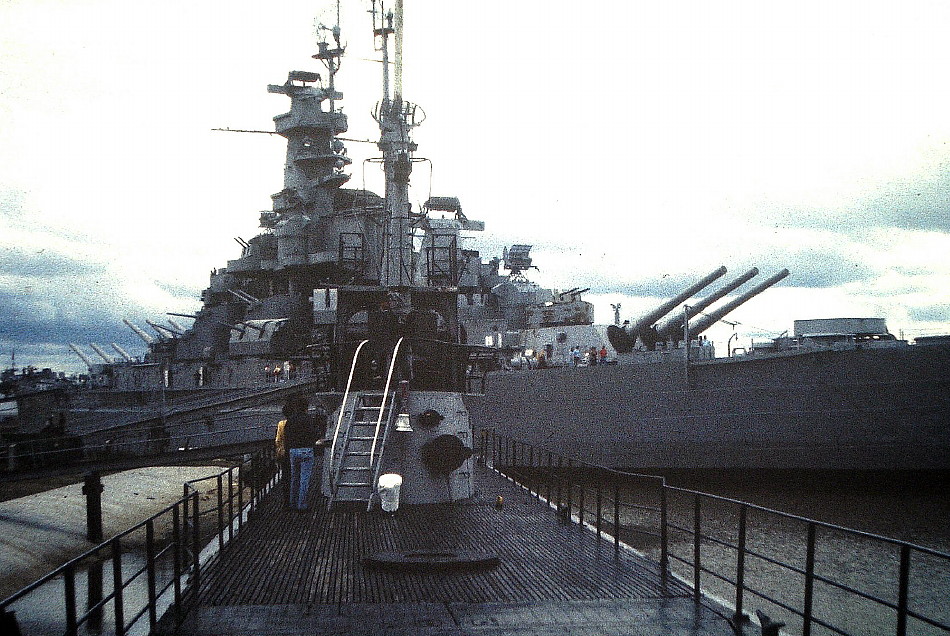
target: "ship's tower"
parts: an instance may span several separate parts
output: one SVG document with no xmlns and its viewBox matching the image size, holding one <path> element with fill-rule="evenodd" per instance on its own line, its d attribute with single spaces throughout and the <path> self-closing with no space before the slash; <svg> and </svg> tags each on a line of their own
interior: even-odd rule
<svg viewBox="0 0 950 636">
<path fill-rule="evenodd" d="M 306 265 L 310 262 L 309 255 L 335 250 L 329 239 L 320 236 L 315 227 L 320 220 L 332 215 L 335 191 L 350 178 L 342 171 L 351 161 L 342 142 L 335 137 L 347 130 L 347 117 L 335 107 L 343 95 L 335 90 L 335 78 L 344 49 L 340 42 L 340 26 L 321 27 L 321 33 L 332 33 L 333 43 L 318 41 L 318 52 L 313 57 L 323 62 L 327 70 L 326 77 L 319 73 L 304 71 L 291 71 L 283 85 L 269 85 L 268 92 L 288 95 L 292 101 L 290 111 L 274 118 L 276 132 L 288 140 L 284 172 L 284 189 L 273 195 L 273 213 L 262 215 L 262 225 L 273 228 L 277 237 L 277 269 L 283 269 Z"/>
<path fill-rule="evenodd" d="M 382 151 L 386 185 L 385 190 L 386 211 L 388 215 L 380 281 L 383 286 L 404 287 L 417 284 L 413 259 L 412 230 L 412 212 L 409 197 L 409 180 L 412 168 L 412 154 L 418 146 L 410 140 L 410 130 L 423 122 L 424 114 L 421 108 L 404 100 L 402 94 L 402 0 L 395 0 L 395 12 L 386 12 L 382 2 L 373 4 L 374 35 L 378 40 L 383 59 L 383 96 L 373 115 L 381 129 L 378 147 Z M 394 39 L 393 90 L 390 96 L 390 70 L 389 53 L 390 35 Z"/>
</svg>

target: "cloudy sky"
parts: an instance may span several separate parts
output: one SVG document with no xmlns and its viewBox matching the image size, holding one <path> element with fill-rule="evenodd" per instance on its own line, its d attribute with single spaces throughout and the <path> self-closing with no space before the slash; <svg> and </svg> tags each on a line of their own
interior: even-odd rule
<svg viewBox="0 0 950 636">
<path fill-rule="evenodd" d="M 757 265 L 763 278 L 787 266 L 792 276 L 740 308 L 707 333 L 722 347 L 735 331 L 741 346 L 791 329 L 794 318 L 883 316 L 895 335 L 950 333 L 950 90 L 944 77 L 950 56 L 950 3 L 934 2 L 551 2 L 406 0 L 405 96 L 429 115 L 414 137 L 433 168 L 418 165 L 413 176 L 416 202 L 433 195 L 459 196 L 468 217 L 486 221 L 486 231 L 469 242 L 489 257 L 511 243 L 533 243 L 537 282 L 558 288 L 590 287 L 600 324 L 612 321 L 611 303 L 621 303 L 623 318 L 634 318 L 723 264 L 732 278 Z M 139 355 L 144 348 L 121 319 L 165 321 L 167 312 L 193 312 L 211 269 L 240 254 L 234 237 L 254 237 L 259 213 L 282 186 L 283 139 L 272 135 L 213 132 L 213 127 L 272 130 L 272 117 L 287 109 L 287 98 L 266 93 L 267 83 L 283 83 L 290 69 L 320 70 L 314 59 L 314 21 L 334 22 L 321 2 L 62 0 L 0 0 L 0 366 L 35 364 L 73 372 L 85 368 L 66 343 L 117 343 Z M 342 30 L 349 52 L 338 80 L 353 140 L 378 136 L 369 113 L 381 90 L 364 1 L 345 0 Z M 379 190 L 379 169 L 359 160 L 376 155 L 373 144 L 351 142 L 353 185 Z"/>
</svg>

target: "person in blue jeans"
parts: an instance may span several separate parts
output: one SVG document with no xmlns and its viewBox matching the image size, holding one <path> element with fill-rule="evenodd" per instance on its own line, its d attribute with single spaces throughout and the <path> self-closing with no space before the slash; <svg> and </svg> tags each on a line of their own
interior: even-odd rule
<svg viewBox="0 0 950 636">
<path fill-rule="evenodd" d="M 289 497 L 289 505 L 291 509 L 304 510 L 308 508 L 307 496 L 314 467 L 315 457 L 314 447 L 323 434 L 318 428 L 315 418 L 308 414 L 308 399 L 299 395 L 290 397 L 283 409 L 286 421 L 284 428 L 284 447 L 287 451 L 290 466 Z"/>
</svg>

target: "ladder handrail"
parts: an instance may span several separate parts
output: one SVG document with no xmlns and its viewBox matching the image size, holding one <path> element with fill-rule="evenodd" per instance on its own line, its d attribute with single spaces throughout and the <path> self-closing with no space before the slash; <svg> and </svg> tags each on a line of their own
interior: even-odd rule
<svg viewBox="0 0 950 636">
<path fill-rule="evenodd" d="M 341 401 L 340 412 L 334 432 L 329 454 L 328 465 L 331 469 L 330 474 L 332 475 L 332 468 L 335 450 L 346 406 L 349 393 L 354 375 L 359 354 L 361 350 L 370 340 L 364 339 L 359 344 L 354 354 L 353 360 L 342 402 Z"/>
<path fill-rule="evenodd" d="M 378 417 L 372 445 L 370 453 L 370 465 L 373 465 L 376 447 L 382 420 L 389 394 L 392 379 L 400 347 L 406 337 L 400 337 L 395 346 L 393 352 L 381 403 L 379 409 Z"/>
</svg>

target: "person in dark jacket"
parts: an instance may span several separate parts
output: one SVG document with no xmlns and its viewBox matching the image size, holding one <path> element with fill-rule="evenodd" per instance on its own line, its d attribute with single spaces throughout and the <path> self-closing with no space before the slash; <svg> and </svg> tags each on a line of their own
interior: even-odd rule
<svg viewBox="0 0 950 636">
<path fill-rule="evenodd" d="M 289 506 L 293 509 L 304 510 L 308 508 L 307 496 L 315 461 L 314 447 L 323 434 L 317 427 L 315 419 L 308 414 L 308 400 L 302 396 L 294 396 L 289 398 L 283 409 L 285 420 L 283 431 L 283 445 L 290 463 L 289 498 Z"/>
</svg>

